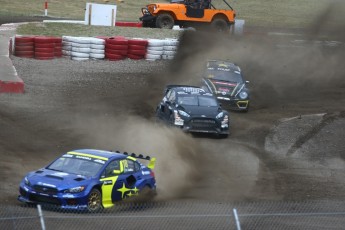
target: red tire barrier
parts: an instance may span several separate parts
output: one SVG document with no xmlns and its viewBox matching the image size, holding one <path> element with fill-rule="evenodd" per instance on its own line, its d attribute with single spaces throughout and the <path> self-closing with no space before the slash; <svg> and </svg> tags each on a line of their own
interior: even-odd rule
<svg viewBox="0 0 345 230">
<path fill-rule="evenodd" d="M 61 56 L 62 54 L 62 48 L 61 50 L 62 44 L 62 38 L 60 37 L 42 36 L 38 36 L 34 38 L 35 45 L 34 43 L 35 49 L 35 59 L 45 60 L 49 60 L 52 59 L 57 56 Z"/>
<path fill-rule="evenodd" d="M 106 44 L 121 45 L 128 45 L 128 41 L 129 40 L 125 39 L 125 37 L 111 37 L 106 39 Z"/>
<path fill-rule="evenodd" d="M 105 49 L 116 50 L 128 50 L 128 45 L 118 45 L 110 44 L 106 44 L 105 47 Z"/>
<path fill-rule="evenodd" d="M 140 50 L 133 49 L 129 49 L 128 52 L 130 54 L 132 54 L 140 56 L 141 55 L 142 56 L 146 55 L 146 50 L 138 49 Z"/>
<path fill-rule="evenodd" d="M 105 58 L 111 61 L 116 61 L 125 59 L 127 57 L 126 55 L 122 55 L 109 53 L 105 53 Z"/>
<path fill-rule="evenodd" d="M 129 39 L 128 42 L 129 45 L 133 45 L 146 46 L 148 45 L 148 40 L 138 39 Z"/>
<path fill-rule="evenodd" d="M 147 46 L 139 45 L 130 45 L 129 44 L 128 49 L 133 50 L 146 50 L 147 48 Z"/>
<path fill-rule="evenodd" d="M 33 58 L 34 56 L 34 36 L 18 36 L 14 38 L 15 44 L 15 46 L 14 55 L 19 57 L 28 58 Z"/>
<path fill-rule="evenodd" d="M 115 22 L 115 26 L 130 27 L 142 27 L 142 22 Z"/>
<path fill-rule="evenodd" d="M 128 58 L 132 59 L 137 60 L 143 59 L 145 57 L 142 55 L 129 54 L 131 53 L 127 54 Z"/>
<path fill-rule="evenodd" d="M 34 51 L 15 51 L 15 56 L 26 58 L 33 58 L 34 56 Z"/>
<path fill-rule="evenodd" d="M 21 51 L 34 51 L 34 46 L 17 46 L 16 44 L 15 49 L 16 52 Z"/>
</svg>

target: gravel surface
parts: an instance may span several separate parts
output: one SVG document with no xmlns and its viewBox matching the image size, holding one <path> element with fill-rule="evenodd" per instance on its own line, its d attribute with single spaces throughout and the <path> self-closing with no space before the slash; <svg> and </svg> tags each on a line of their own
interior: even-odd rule
<svg viewBox="0 0 345 230">
<path fill-rule="evenodd" d="M 344 117 L 345 89 L 343 60 L 344 56 L 343 47 L 308 46 L 303 48 L 290 46 L 292 37 L 285 38 L 254 36 L 229 38 L 220 36 L 216 38 L 209 34 L 187 32 L 181 39 L 181 45 L 175 61 L 158 61 L 154 62 L 126 60 L 118 62 L 100 61 L 79 62 L 62 58 L 48 61 L 12 57 L 14 65 L 26 84 L 26 92 L 22 95 L 0 95 L 0 151 L 2 155 L 0 178 L 2 182 L 1 191 L 4 203 L 15 203 L 19 182 L 25 173 L 43 166 L 65 151 L 81 148 L 96 148 L 148 153 L 158 157 L 156 173 L 159 187 L 159 199 L 166 200 L 190 199 L 197 202 L 205 200 L 214 202 L 249 201 L 273 201 L 342 200 L 345 189 L 343 178 L 344 172 Z M 212 136 L 193 136 L 153 123 L 153 112 L 162 95 L 162 90 L 167 83 L 182 83 L 198 84 L 200 68 L 206 58 L 221 58 L 233 60 L 241 66 L 247 79 L 251 82 L 252 103 L 249 113 L 231 112 L 231 136 L 226 139 L 218 139 Z"/>
</svg>

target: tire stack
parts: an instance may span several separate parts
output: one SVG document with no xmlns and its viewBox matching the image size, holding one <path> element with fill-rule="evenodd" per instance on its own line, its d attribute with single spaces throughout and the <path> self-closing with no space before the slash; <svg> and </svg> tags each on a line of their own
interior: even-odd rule
<svg viewBox="0 0 345 230">
<path fill-rule="evenodd" d="M 72 37 L 70 36 L 62 36 L 62 54 L 64 57 L 71 58 L 72 44 Z"/>
<path fill-rule="evenodd" d="M 174 57 L 176 53 L 178 48 L 179 42 L 177 39 L 173 39 L 169 38 L 164 40 L 164 49 L 162 57 L 162 59 L 172 60 Z"/>
<path fill-rule="evenodd" d="M 54 59 L 55 55 L 55 37 L 39 36 L 38 36 L 34 38 L 35 55 L 35 59 L 44 60 L 50 60 Z"/>
<path fill-rule="evenodd" d="M 162 59 L 162 56 L 164 51 L 164 47 L 165 41 L 160 39 L 149 39 L 148 42 L 148 44 L 146 52 L 145 59 L 149 61 L 153 61 Z"/>
<path fill-rule="evenodd" d="M 90 38 L 90 59 L 97 60 L 103 60 L 105 57 L 105 40 L 100 38 Z"/>
<path fill-rule="evenodd" d="M 145 59 L 147 47 L 148 45 L 148 40 L 133 38 L 135 39 L 129 39 L 128 42 L 128 55 L 127 53 L 128 58 L 135 60 Z"/>
<path fill-rule="evenodd" d="M 32 36 L 16 36 L 14 39 L 14 55 L 18 57 L 29 58 L 34 58 L 34 37 Z"/>
<path fill-rule="evenodd" d="M 110 61 L 117 61 L 122 60 L 127 58 L 128 50 L 128 40 L 127 38 L 118 36 L 120 37 L 110 37 L 106 39 L 105 48 L 105 58 Z"/>
<path fill-rule="evenodd" d="M 72 42 L 71 57 L 72 60 L 81 61 L 88 60 L 90 59 L 91 45 L 91 41 L 90 37 L 73 37 L 71 38 Z"/>
<path fill-rule="evenodd" d="M 62 56 L 62 38 L 60 37 L 55 37 L 55 43 L 54 52 L 54 56 L 57 58 L 61 58 Z"/>
</svg>

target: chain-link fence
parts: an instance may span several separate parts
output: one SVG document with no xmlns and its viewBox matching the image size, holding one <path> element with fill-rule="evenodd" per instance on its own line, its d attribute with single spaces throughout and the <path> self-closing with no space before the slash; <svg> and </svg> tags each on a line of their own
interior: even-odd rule
<svg viewBox="0 0 345 230">
<path fill-rule="evenodd" d="M 40 229 L 54 230 L 59 229 L 81 229 L 85 230 L 92 229 L 148 229 L 152 230 L 157 229 L 232 229 L 240 229 L 244 230 L 249 229 L 311 229 L 315 230 L 320 229 L 345 229 L 345 202 L 325 201 L 291 202 L 221 203 L 193 201 L 187 201 L 162 202 L 144 203 L 137 204 L 131 203 L 119 204 L 112 208 L 98 213 L 74 212 L 66 212 L 50 207 L 42 206 L 42 213 L 36 206 L 18 205 L 0 205 L 0 229 L 8 230 L 31 229 L 29 230 Z"/>
</svg>

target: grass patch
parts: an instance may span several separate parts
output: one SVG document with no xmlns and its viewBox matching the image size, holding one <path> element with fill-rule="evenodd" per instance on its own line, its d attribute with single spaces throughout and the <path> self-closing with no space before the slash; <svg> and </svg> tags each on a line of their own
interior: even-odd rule
<svg viewBox="0 0 345 230">
<path fill-rule="evenodd" d="M 236 11 L 239 19 L 244 19 L 249 26 L 279 27 L 294 28 L 304 28 L 317 19 L 319 14 L 325 10 L 330 3 L 340 0 L 227 0 Z M 69 1 L 65 0 L 48 0 L 48 16 L 52 17 L 65 18 L 80 20 L 84 20 L 85 8 L 87 2 L 99 3 L 104 4 L 104 0 L 94 0 L 92 1 L 78 0 Z M 44 0 L 15 0 L 1 0 L 0 15 L 19 15 L 44 16 Z M 117 16 L 116 20 L 121 21 L 138 21 L 141 14 L 141 8 L 151 2 L 169 2 L 165 0 L 139 0 L 124 0 L 122 3 L 117 0 L 112 0 L 107 4 L 117 4 Z M 223 4 L 221 0 L 213 0 L 213 4 L 219 8 L 228 8 Z"/>
<path fill-rule="evenodd" d="M 24 35 L 40 35 L 61 36 L 65 35 L 72 36 L 86 36 L 90 37 L 97 36 L 123 36 L 132 38 L 137 37 L 139 33 L 141 38 L 155 38 L 159 39 L 168 38 L 178 38 L 181 31 L 171 30 L 164 30 L 148 28 L 117 27 L 99 26 L 90 26 L 79 24 L 53 23 L 29 23 L 19 26 L 17 29 L 17 34 Z"/>
</svg>

